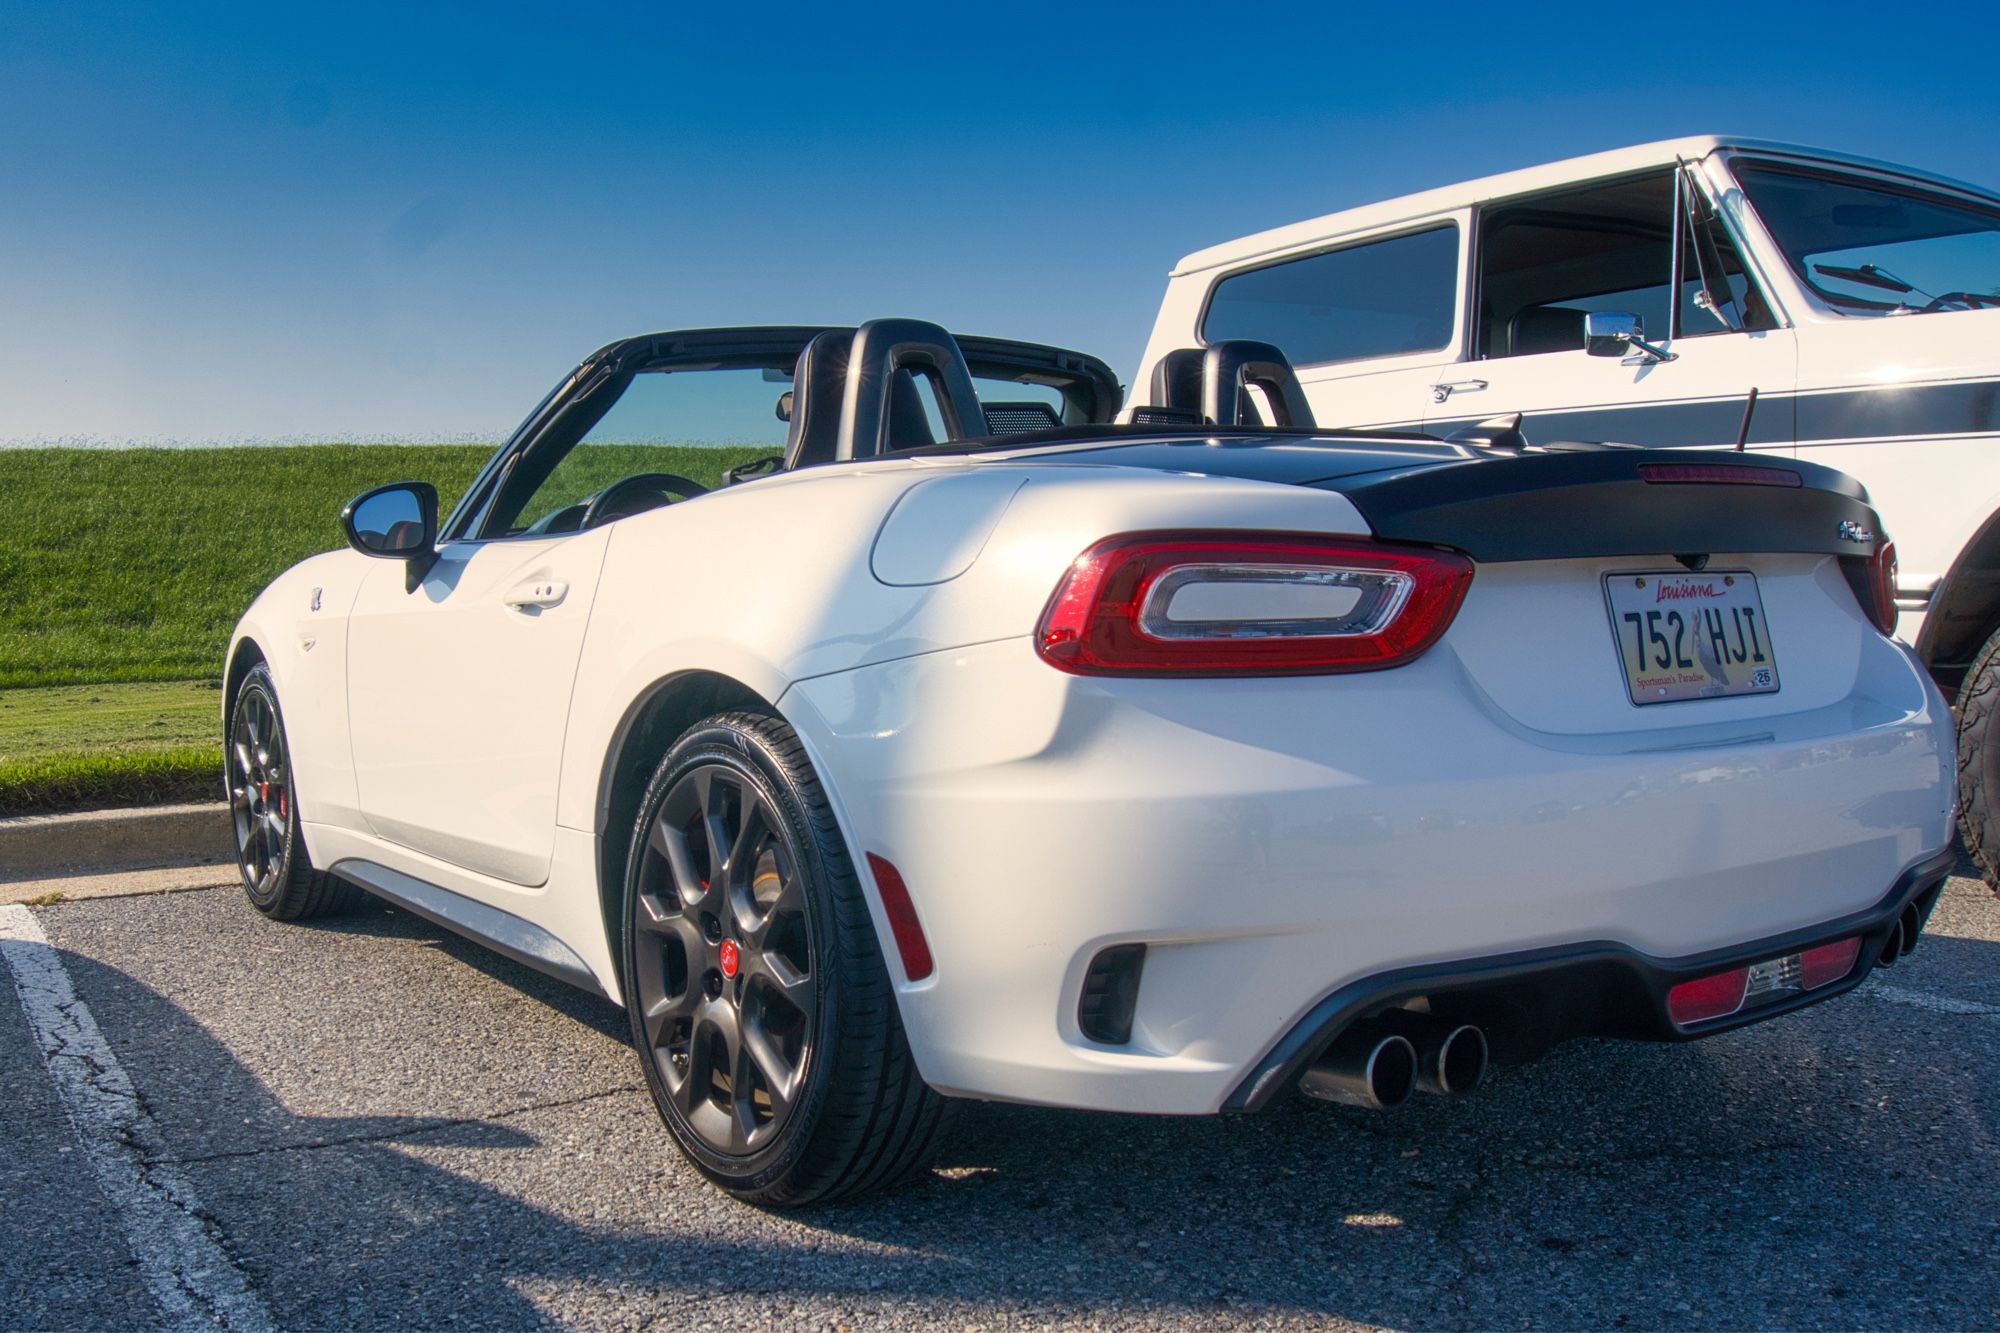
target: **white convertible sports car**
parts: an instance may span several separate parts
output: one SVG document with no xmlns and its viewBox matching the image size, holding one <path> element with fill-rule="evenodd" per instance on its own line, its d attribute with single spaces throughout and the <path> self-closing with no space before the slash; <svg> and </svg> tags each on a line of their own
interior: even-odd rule
<svg viewBox="0 0 2000 1333">
<path fill-rule="evenodd" d="M 1235 342 L 1168 356 L 1138 408 L 1095 358 L 889 319 L 850 329 L 760 328 L 651 334 L 593 354 L 534 411 L 440 524 L 434 489 L 411 482 L 368 491 L 342 514 L 352 547 L 298 564 L 255 600 L 229 646 L 225 724 L 236 835 L 251 902 L 280 920 L 332 910 L 362 888 L 623 1003 L 659 1113 L 691 1161 L 739 1197 L 787 1205 L 888 1186 L 921 1170 L 951 1097 L 1168 1114 L 1255 1110 L 1290 1090 L 1386 1109 L 1420 1089 L 1450 1095 L 1570 1037 L 1698 1038 L 1843 992 L 1914 945 L 1950 863 L 1954 762 L 1950 716 L 1894 631 L 1893 555 L 1862 489 L 1842 474 L 1790 460 L 1716 453 L 1320 431 L 1276 349 Z M 774 448 L 713 492 L 660 470 L 653 442 L 755 438 L 761 422 Z"/>
</svg>

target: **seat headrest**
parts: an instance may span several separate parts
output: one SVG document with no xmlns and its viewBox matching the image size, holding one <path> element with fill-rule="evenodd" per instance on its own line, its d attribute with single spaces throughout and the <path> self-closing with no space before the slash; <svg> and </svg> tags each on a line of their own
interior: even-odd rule
<svg viewBox="0 0 2000 1333">
<path fill-rule="evenodd" d="M 794 369 L 794 383 L 784 463 L 786 470 L 836 461 L 850 354 L 854 335 L 853 330 L 833 329 L 816 334 L 800 353 Z"/>
<path fill-rule="evenodd" d="M 1509 323 L 1509 355 L 1527 355 L 1551 352 L 1582 350 L 1585 346 L 1584 313 L 1576 309 L 1542 305 L 1525 307 L 1516 313 Z"/>
</svg>

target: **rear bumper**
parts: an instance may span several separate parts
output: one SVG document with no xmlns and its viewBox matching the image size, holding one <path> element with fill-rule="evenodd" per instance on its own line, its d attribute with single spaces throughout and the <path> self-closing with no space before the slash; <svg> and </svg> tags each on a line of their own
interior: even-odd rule
<svg viewBox="0 0 2000 1333">
<path fill-rule="evenodd" d="M 1951 843 L 1954 761 L 1950 714 L 1906 651 L 1876 636 L 1852 669 L 1852 691 L 1829 705 L 1674 731 L 1572 738 L 1523 726 L 1472 681 L 1450 638 L 1406 668 L 1360 676 L 1255 680 L 1088 680 L 1053 671 L 1017 638 L 801 681 L 779 700 L 826 780 L 857 863 L 873 853 L 899 868 L 926 934 L 936 971 L 914 982 L 898 973 L 887 918 L 876 916 L 913 1052 L 925 1080 L 948 1094 L 1093 1109 L 1180 1114 L 1212 1113 L 1239 1104 L 1292 1033 L 1303 1046 L 1345 1004 L 1426 969 L 1639 961 L 1665 975 L 1878 911 L 1886 888 Z M 1093 957 L 1128 942 L 1148 946 L 1128 1043 L 1093 1042 L 1078 1015 Z"/>
<path fill-rule="evenodd" d="M 1263 1057 L 1223 1103 L 1224 1111 L 1258 1111 L 1294 1082 L 1328 1045 L 1356 1020 L 1421 995 L 1428 998 L 1434 1010 L 1471 1022 L 1490 1021 L 1497 1007 L 1519 1026 L 1513 1049 L 1497 1048 L 1501 1060 L 1530 1058 L 1558 1042 L 1588 1035 L 1659 1041 L 1691 1041 L 1782 1015 L 1855 989 L 1878 964 L 1905 914 L 1914 911 L 1921 929 L 1956 858 L 1949 848 L 1909 867 L 1875 908 L 1757 942 L 1682 958 L 1658 959 L 1611 941 L 1597 941 L 1483 959 L 1408 968 L 1352 982 L 1322 1000 Z M 1847 977 L 1807 992 L 1795 992 L 1728 1016 L 1682 1028 L 1667 1017 L 1667 992 L 1682 982 L 1858 936 L 1863 940 L 1857 964 Z M 1903 953 L 1915 944 L 1913 935 L 1903 941 Z"/>
</svg>

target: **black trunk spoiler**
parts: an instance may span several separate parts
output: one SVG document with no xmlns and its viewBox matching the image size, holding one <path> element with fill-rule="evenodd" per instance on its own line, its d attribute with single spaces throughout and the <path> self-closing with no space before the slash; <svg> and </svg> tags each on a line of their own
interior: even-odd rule
<svg viewBox="0 0 2000 1333">
<path fill-rule="evenodd" d="M 1870 557 L 1886 538 L 1862 485 L 1841 472 L 1809 463 L 1699 450 L 1620 449 L 1497 457 L 1320 479 L 1306 484 L 1341 493 L 1354 503 L 1379 539 L 1448 547 L 1484 563 L 1578 558 L 1753 552 Z"/>
</svg>

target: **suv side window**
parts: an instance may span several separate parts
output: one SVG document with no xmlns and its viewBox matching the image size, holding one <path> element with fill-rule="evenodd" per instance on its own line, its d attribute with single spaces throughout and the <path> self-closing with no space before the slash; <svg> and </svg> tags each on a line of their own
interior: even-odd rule
<svg viewBox="0 0 2000 1333">
<path fill-rule="evenodd" d="M 1555 194 L 1503 203 L 1483 215 L 1479 264 L 1478 355 L 1487 359 L 1584 349 L 1584 314 L 1601 310 L 1638 314 L 1651 338 L 1694 336 L 1728 331 L 1726 324 L 1694 301 L 1700 287 L 1687 224 L 1676 217 L 1675 171 L 1668 169 Z M 1773 327 L 1768 308 L 1747 278 L 1740 256 L 1719 219 L 1708 223 L 1746 329 Z M 1674 299 L 1675 237 L 1683 247 L 1679 300 Z"/>
<path fill-rule="evenodd" d="M 1459 228 L 1448 223 L 1434 228 L 1311 255 L 1228 275 L 1213 287 L 1199 333 L 1208 344 L 1234 337 L 1275 343 L 1296 366 L 1444 350 L 1453 338 L 1458 280 Z"/>
</svg>

